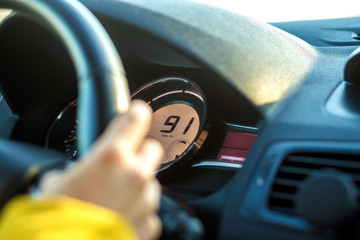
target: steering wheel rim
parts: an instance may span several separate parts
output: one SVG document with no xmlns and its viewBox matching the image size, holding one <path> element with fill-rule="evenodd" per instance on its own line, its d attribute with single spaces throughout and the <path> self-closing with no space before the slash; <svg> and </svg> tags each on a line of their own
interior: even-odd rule
<svg viewBox="0 0 360 240">
<path fill-rule="evenodd" d="M 80 156 L 82 156 L 89 150 L 96 139 L 104 129 L 109 121 L 117 114 L 126 112 L 129 106 L 130 95 L 124 70 L 123 65 L 115 47 L 106 31 L 101 24 L 96 18 L 83 4 L 78 1 L 68 0 L 55 1 L 37 0 L 33 1 L 25 0 L 0 0 L 0 7 L 14 10 L 28 19 L 42 25 L 59 37 L 68 51 L 74 64 L 78 80 L 78 97 L 79 101 L 77 113 L 77 118 L 81 124 L 78 134 L 79 137 L 78 144 Z"/>
</svg>

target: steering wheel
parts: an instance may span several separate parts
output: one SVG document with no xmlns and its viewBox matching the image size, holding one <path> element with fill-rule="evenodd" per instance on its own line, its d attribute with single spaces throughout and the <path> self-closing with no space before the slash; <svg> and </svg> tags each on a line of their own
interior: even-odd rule
<svg viewBox="0 0 360 240">
<path fill-rule="evenodd" d="M 78 101 L 77 118 L 81 123 L 78 134 L 79 138 L 78 145 L 80 156 L 84 155 L 90 148 L 109 122 L 115 115 L 126 112 L 129 106 L 129 90 L 122 63 L 116 49 L 107 33 L 95 16 L 84 6 L 79 1 L 65 0 L 56 1 L 36 0 L 1 0 L 0 8 L 7 8 L 15 10 L 30 20 L 42 25 L 57 35 L 62 41 L 70 54 L 76 70 L 78 81 Z M 186 239 L 198 239 L 202 233 L 202 228 L 197 219 L 193 218 L 177 200 L 166 195 L 162 195 L 162 206 L 159 212 L 160 217 L 163 221 L 164 229 L 162 238 L 181 239 L 186 235 Z M 54 155 L 47 155 L 26 146 L 12 143 L 2 142 L 0 152 L 3 157 L 10 158 L 18 158 L 11 162 L 16 162 L 24 168 L 28 167 L 29 163 L 24 162 L 24 156 L 10 156 L 5 148 L 9 149 L 20 147 L 34 156 L 33 158 L 40 158 L 45 159 L 54 158 Z M 0 200 L 0 205 L 15 194 L 11 192 L 6 194 L 6 198 Z M 18 169 L 16 165 L 12 169 Z"/>
<path fill-rule="evenodd" d="M 79 100 L 77 118 L 81 123 L 81 127 L 79 130 L 79 147 L 80 155 L 84 155 L 91 146 L 110 120 L 117 114 L 126 112 L 129 105 L 129 91 L 122 63 L 110 38 L 105 30 L 97 19 L 87 8 L 77 1 L 52 1 L 38 0 L 34 1 L 24 0 L 2 0 L 0 3 L 0 8 L 9 8 L 17 11 L 28 19 L 43 25 L 53 32 L 59 37 L 66 47 L 72 59 L 76 70 L 78 81 L 78 98 Z"/>
</svg>

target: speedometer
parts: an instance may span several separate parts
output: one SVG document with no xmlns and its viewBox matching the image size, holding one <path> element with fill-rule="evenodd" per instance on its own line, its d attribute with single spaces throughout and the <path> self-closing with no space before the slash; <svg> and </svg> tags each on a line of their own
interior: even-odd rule
<svg viewBox="0 0 360 240">
<path fill-rule="evenodd" d="M 200 120 L 199 122 L 199 117 L 195 109 L 188 105 L 183 103 L 174 103 L 166 106 L 156 111 L 153 115 L 153 123 L 150 131 L 149 136 L 157 140 L 161 143 L 165 150 L 165 154 L 162 163 L 167 163 L 172 161 L 178 158 L 190 145 L 194 140 L 199 130 Z"/>
<path fill-rule="evenodd" d="M 172 77 L 158 80 L 146 85 L 142 87 L 132 95 L 132 99 L 141 99 L 148 103 L 153 109 L 152 122 L 151 128 L 147 137 L 158 140 L 164 148 L 165 152 L 160 170 L 164 169 L 181 159 L 185 160 L 190 159 L 190 155 L 200 148 L 207 134 L 201 134 L 205 120 L 206 110 L 206 104 L 204 95 L 198 86 L 190 80 Z M 76 160 L 78 151 L 76 146 L 78 138 L 75 130 L 82 126 L 76 119 L 76 113 L 77 103 L 75 100 L 61 112 L 51 126 L 46 139 L 46 146 L 50 148 L 55 148 L 63 151 L 69 160 Z"/>
<path fill-rule="evenodd" d="M 186 158 L 200 148 L 205 139 L 203 139 L 206 134 L 201 134 L 204 125 L 206 112 L 206 104 L 204 95 L 198 86 L 191 81 L 180 78 L 167 78 L 155 81 L 141 88 L 131 97 L 134 99 L 141 99 L 147 102 L 153 108 L 152 125 L 148 137 L 155 139 L 161 143 L 165 151 L 162 163 L 161 169 L 164 169 L 181 159 L 186 162 Z"/>
</svg>

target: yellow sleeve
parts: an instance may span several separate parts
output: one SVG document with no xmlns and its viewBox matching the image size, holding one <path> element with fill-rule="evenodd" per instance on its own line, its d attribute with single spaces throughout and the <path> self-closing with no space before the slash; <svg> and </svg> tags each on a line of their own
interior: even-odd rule
<svg viewBox="0 0 360 240">
<path fill-rule="evenodd" d="M 9 240 L 66 240 L 133 240 L 137 239 L 136 233 L 130 223 L 122 216 L 108 209 L 78 200 L 62 196 L 43 199 L 41 200 L 34 200 L 29 196 L 21 196 L 12 200 L 2 211 L 0 221 L 0 239 Z"/>
</svg>

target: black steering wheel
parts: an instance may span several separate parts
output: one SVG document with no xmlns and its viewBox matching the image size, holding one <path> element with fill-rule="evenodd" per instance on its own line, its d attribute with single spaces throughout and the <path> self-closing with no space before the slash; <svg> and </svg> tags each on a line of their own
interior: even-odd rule
<svg viewBox="0 0 360 240">
<path fill-rule="evenodd" d="M 78 140 L 80 154 L 84 155 L 91 146 L 110 120 L 117 114 L 126 112 L 129 105 L 129 91 L 122 63 L 110 38 L 105 30 L 93 14 L 84 6 L 79 1 L 65 0 L 56 1 L 36 0 L 0 0 L 0 8 L 8 8 L 17 11 L 25 17 L 39 24 L 43 25 L 58 36 L 66 47 L 72 59 L 76 70 L 78 81 L 78 98 L 79 100 L 77 118 L 81 123 L 81 127 L 79 130 L 79 142 Z"/>
<path fill-rule="evenodd" d="M 58 0 L 54 1 L 40 0 L 0 0 L 0 8 L 11 8 L 30 20 L 42 25 L 57 35 L 65 45 L 72 59 L 76 70 L 78 81 L 78 101 L 77 118 L 81 123 L 78 134 L 78 146 L 81 156 L 87 152 L 109 122 L 115 115 L 126 112 L 129 106 L 129 91 L 122 63 L 116 49 L 107 33 L 95 16 L 84 6 L 80 2 L 71 0 Z M 162 239 L 199 239 L 202 234 L 202 228 L 200 222 L 189 214 L 181 204 L 173 198 L 163 194 L 161 201 L 160 217 L 163 221 L 163 232 Z M 13 156 L 9 152 L 19 147 L 28 153 L 32 154 L 33 158 L 41 158 L 45 160 L 51 158 L 55 158 L 59 155 L 44 155 L 43 151 L 33 149 L 28 146 L 1 141 L 0 148 L 0 155 L 5 158 L 13 159 L 16 164 L 11 164 L 13 170 L 18 168 L 27 169 L 29 164 L 24 159 L 24 154 Z M 0 198 L 0 207 L 17 192 L 11 191 L 4 191 L 0 188 L 0 192 L 5 192 Z M 18 176 L 22 176 L 23 172 L 17 170 L 17 175 L 12 172 L 8 182 L 14 190 L 14 182 Z M 19 183 L 18 189 L 24 188 L 23 184 Z"/>
</svg>

